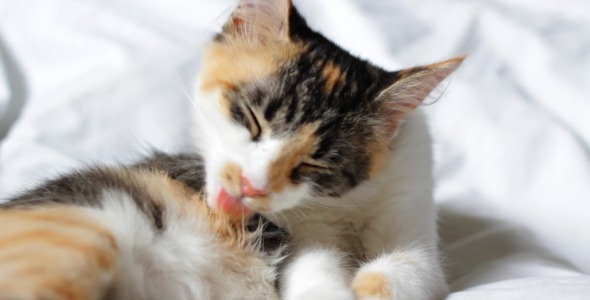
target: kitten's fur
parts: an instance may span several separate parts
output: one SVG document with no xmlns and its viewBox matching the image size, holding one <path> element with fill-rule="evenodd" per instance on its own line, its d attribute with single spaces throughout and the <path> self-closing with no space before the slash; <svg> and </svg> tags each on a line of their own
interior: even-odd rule
<svg viewBox="0 0 590 300">
<path fill-rule="evenodd" d="M 209 211 L 201 197 L 204 174 L 201 160 L 199 156 L 157 154 L 150 159 L 131 167 L 92 167 L 52 180 L 0 206 L 0 299 L 125 299 L 272 299 L 278 297 L 275 286 L 276 266 L 281 257 L 286 234 L 265 221 L 253 219 L 248 225 Z"/>
<path fill-rule="evenodd" d="M 281 278 L 281 291 L 286 299 L 424 299 L 439 298 L 446 294 L 447 288 L 437 249 L 436 217 L 432 199 L 431 142 L 422 115 L 415 110 L 436 86 L 461 64 L 462 58 L 394 72 L 387 71 L 354 57 L 308 27 L 289 0 L 242 0 L 215 40 L 207 48 L 202 72 L 195 90 L 197 138 L 205 161 L 207 201 L 212 208 L 236 215 L 258 211 L 293 232 L 296 251 Z"/>
<path fill-rule="evenodd" d="M 242 0 L 223 30 L 208 48 L 196 94 L 198 139 L 205 162 L 207 202 L 212 209 L 225 211 L 231 218 L 209 211 L 199 199 L 203 178 L 199 157 L 158 155 L 154 159 L 132 167 L 93 167 L 55 180 L 13 199 L 0 210 L 0 299 L 258 299 L 277 298 L 274 286 L 277 258 L 282 250 L 258 242 L 267 233 L 279 232 L 279 243 L 285 236 L 280 230 L 264 227 L 253 232 L 245 229 L 240 218 L 256 210 L 294 233 L 295 253 L 281 276 L 281 291 L 286 299 L 428 299 L 441 297 L 447 292 L 436 246 L 437 238 L 432 193 L 430 139 L 421 115 L 413 111 L 441 81 L 460 65 L 461 58 L 392 73 L 355 58 L 309 28 L 289 0 Z"/>
</svg>

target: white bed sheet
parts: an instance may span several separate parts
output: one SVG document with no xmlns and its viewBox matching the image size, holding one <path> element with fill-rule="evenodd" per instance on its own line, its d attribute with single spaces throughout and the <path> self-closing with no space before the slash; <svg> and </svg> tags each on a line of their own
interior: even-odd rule
<svg viewBox="0 0 590 300">
<path fill-rule="evenodd" d="M 426 107 L 436 144 L 437 201 L 440 209 L 442 245 L 446 252 L 453 299 L 590 299 L 590 117 L 590 3 L 583 0 L 550 1 L 502 0 L 479 1 L 295 0 L 312 25 L 346 48 L 389 68 L 420 64 L 462 54 L 470 54 L 439 101 Z M 0 122 L 0 133 L 8 127 L 6 120 L 15 120 L 7 137 L 0 142 L 0 199 L 58 173 L 91 161 L 126 162 L 152 147 L 173 151 L 189 148 L 190 105 L 185 94 L 198 67 L 202 44 L 218 29 L 234 2 L 198 0 L 0 0 L 0 62 L 10 72 L 0 72 L 0 112 L 7 111 Z"/>
<path fill-rule="evenodd" d="M 8 81 L 6 77 L 6 73 L 7 73 L 3 63 L 1 59 L 0 61 L 0 119 L 2 119 L 7 109 L 10 96 L 8 85 Z M 0 57 L 4 56 L 2 51 L 0 48 Z"/>
</svg>

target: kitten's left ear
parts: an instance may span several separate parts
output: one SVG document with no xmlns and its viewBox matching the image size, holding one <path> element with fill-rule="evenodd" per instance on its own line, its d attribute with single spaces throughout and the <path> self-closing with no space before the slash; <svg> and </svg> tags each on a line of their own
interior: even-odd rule
<svg viewBox="0 0 590 300">
<path fill-rule="evenodd" d="M 289 16 L 293 7 L 291 0 L 240 0 L 238 7 L 232 13 L 229 19 L 223 27 L 223 34 L 239 41 L 253 43 L 265 43 L 270 41 L 277 42 L 287 42 L 289 37 Z"/>
<path fill-rule="evenodd" d="M 433 90 L 437 86 L 455 70 L 456 70 L 466 57 L 459 57 L 441 62 L 428 65 L 411 68 L 392 73 L 395 81 L 387 87 L 378 95 L 377 100 L 381 106 L 381 114 L 386 126 L 386 133 L 391 136 L 395 135 L 406 115 L 422 104 L 424 100 Z"/>
</svg>

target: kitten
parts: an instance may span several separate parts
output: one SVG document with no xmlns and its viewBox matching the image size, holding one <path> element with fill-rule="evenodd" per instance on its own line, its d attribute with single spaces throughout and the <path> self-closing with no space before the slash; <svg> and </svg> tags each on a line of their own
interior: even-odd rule
<svg viewBox="0 0 590 300">
<path fill-rule="evenodd" d="M 284 248 L 281 244 L 287 240 L 286 233 L 266 221 L 254 219 L 245 226 L 244 221 L 211 212 L 201 198 L 204 177 L 201 158 L 197 156 L 156 154 L 151 159 L 130 167 L 90 167 L 48 182 L 13 199 L 0 207 L 0 299 L 236 299 L 278 299 L 275 283 L 277 264 L 282 257 Z"/>
<path fill-rule="evenodd" d="M 206 49 L 203 68 L 196 85 L 196 134 L 206 166 L 207 205 L 231 216 L 259 212 L 293 232 L 294 253 L 281 276 L 281 292 L 285 299 L 430 299 L 442 297 L 448 292 L 437 248 L 436 216 L 432 198 L 433 187 L 430 137 L 423 116 L 416 109 L 436 86 L 460 65 L 462 58 L 391 72 L 354 57 L 307 26 L 306 22 L 289 0 L 241 0 L 220 33 Z"/>
</svg>

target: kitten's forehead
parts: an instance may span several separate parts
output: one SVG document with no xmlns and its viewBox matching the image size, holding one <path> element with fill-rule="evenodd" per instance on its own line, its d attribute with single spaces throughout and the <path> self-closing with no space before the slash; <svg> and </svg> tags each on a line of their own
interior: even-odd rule
<svg viewBox="0 0 590 300">
<path fill-rule="evenodd" d="M 246 43 L 235 42 L 231 43 L 221 42 L 213 42 L 206 48 L 204 56 L 204 63 L 202 73 L 202 80 L 200 88 L 205 91 L 213 91 L 217 90 L 226 91 L 236 91 L 240 87 L 248 83 L 267 78 L 278 71 L 283 64 L 292 60 L 300 54 L 302 50 L 301 45 L 296 43 L 291 44 L 263 45 L 253 45 Z"/>
<path fill-rule="evenodd" d="M 344 123 L 352 121 L 357 117 L 370 117 L 376 110 L 376 104 L 374 100 L 379 90 L 379 78 L 371 71 L 372 66 L 330 46 L 314 45 L 309 45 L 299 55 L 284 63 L 274 72 L 265 77 L 243 82 L 225 93 L 227 100 L 234 105 L 244 101 L 256 109 L 273 130 L 275 134 L 283 134 L 297 131 L 301 126 L 318 121 L 325 123 L 335 122 Z"/>
</svg>

